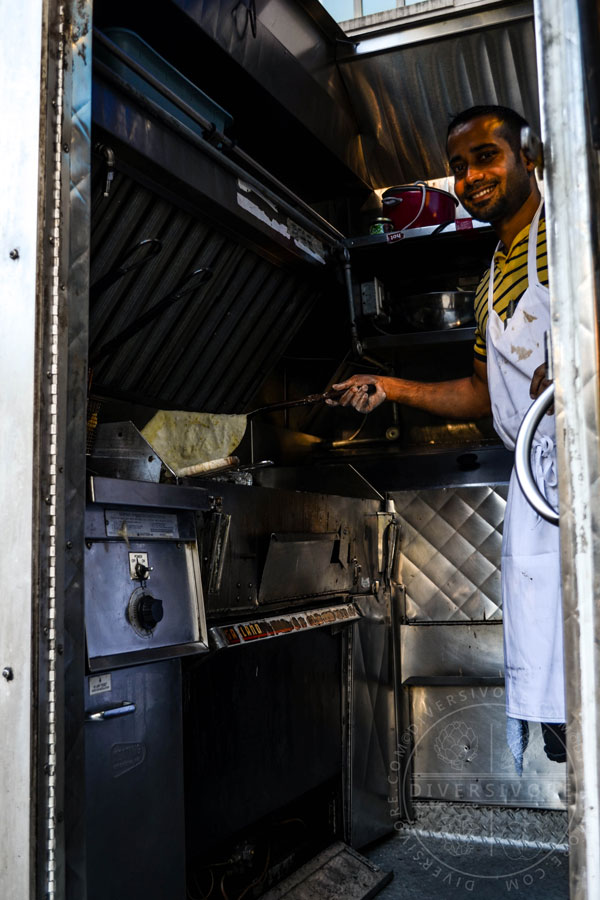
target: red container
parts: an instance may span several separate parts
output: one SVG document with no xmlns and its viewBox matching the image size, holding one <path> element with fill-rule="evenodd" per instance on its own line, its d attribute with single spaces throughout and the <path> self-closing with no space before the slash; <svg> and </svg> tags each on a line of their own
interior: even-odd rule
<svg viewBox="0 0 600 900">
<path fill-rule="evenodd" d="M 393 187 L 386 190 L 382 198 L 384 213 L 392 219 L 395 231 L 400 231 L 419 227 L 444 225 L 455 221 L 455 215 L 458 202 L 449 192 L 440 189 L 427 186 L 424 182 L 417 182 L 413 184 Z"/>
</svg>

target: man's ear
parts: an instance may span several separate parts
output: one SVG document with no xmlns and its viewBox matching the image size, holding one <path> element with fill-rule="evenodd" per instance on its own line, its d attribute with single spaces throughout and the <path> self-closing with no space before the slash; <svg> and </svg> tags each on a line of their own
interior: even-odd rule
<svg viewBox="0 0 600 900">
<path fill-rule="evenodd" d="M 530 126 L 524 126 L 521 130 L 520 134 L 521 142 L 521 154 L 523 162 L 530 174 L 538 167 L 543 168 L 543 146 L 540 139 L 533 131 Z"/>
<path fill-rule="evenodd" d="M 520 153 L 521 159 L 527 170 L 531 174 L 534 172 L 537 164 L 535 160 L 532 160 L 521 148 Z"/>
</svg>

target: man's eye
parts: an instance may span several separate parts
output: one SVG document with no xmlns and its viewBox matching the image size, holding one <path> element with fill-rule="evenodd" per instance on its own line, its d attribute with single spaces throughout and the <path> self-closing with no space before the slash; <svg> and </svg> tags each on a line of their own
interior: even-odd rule
<svg viewBox="0 0 600 900">
<path fill-rule="evenodd" d="M 454 176 L 458 176 L 464 173 L 465 168 L 464 164 L 456 164 L 452 166 L 452 169 Z"/>
</svg>

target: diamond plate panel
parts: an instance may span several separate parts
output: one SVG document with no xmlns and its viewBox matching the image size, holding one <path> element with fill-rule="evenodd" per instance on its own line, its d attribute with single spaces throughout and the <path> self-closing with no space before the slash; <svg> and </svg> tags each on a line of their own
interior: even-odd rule
<svg viewBox="0 0 600 900">
<path fill-rule="evenodd" d="M 500 557 L 504 514 L 508 484 L 490 486 L 443 488 L 421 491 L 400 492 L 393 496 L 402 524 L 402 540 L 400 566 L 400 577 L 406 588 L 406 618 L 410 621 L 428 622 L 501 620 Z"/>
<path fill-rule="evenodd" d="M 484 836 L 502 841 L 536 841 L 555 844 L 560 846 L 566 844 L 568 833 L 568 817 L 567 810 L 550 810 L 526 808 L 515 808 L 453 804 L 449 802 L 426 802 L 418 801 L 413 804 L 414 821 L 404 826 L 407 831 L 414 829 L 436 833 L 463 836 Z"/>
</svg>

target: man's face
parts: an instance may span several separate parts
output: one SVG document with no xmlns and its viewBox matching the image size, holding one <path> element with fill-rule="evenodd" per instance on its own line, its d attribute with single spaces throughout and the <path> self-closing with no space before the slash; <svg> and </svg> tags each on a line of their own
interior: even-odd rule
<svg viewBox="0 0 600 900">
<path fill-rule="evenodd" d="M 510 144 L 502 135 L 502 123 L 496 116 L 481 116 L 457 127 L 450 133 L 448 140 L 448 153 L 450 166 L 454 174 L 456 195 L 472 217 L 479 220 L 494 223 L 511 219 L 526 201 L 532 190 L 530 172 L 533 167 L 522 154 L 516 156 Z"/>
</svg>

